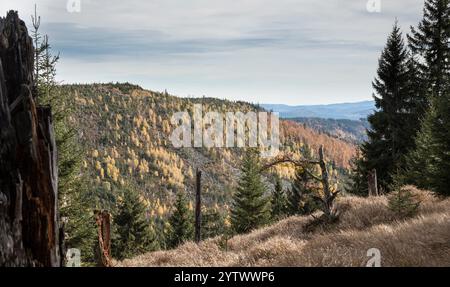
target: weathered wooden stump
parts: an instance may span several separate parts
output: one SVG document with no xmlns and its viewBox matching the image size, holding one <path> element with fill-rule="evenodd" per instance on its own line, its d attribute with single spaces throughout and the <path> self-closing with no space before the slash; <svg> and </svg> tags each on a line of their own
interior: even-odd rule
<svg viewBox="0 0 450 287">
<path fill-rule="evenodd" d="M 63 258 L 62 242 L 60 229 L 57 199 L 58 174 L 57 165 L 57 156 L 51 112 L 50 107 L 40 107 L 36 105 L 33 93 L 34 86 L 33 81 L 34 49 L 26 27 L 25 23 L 19 19 L 17 12 L 10 11 L 5 18 L 0 18 L 0 266 L 61 266 Z"/>
<path fill-rule="evenodd" d="M 98 266 L 103 267 L 112 267 L 111 250 L 111 233 L 110 229 L 111 223 L 111 217 L 108 211 L 104 210 L 103 211 L 98 210 L 94 211 L 97 226 L 98 230 L 98 243 L 99 255 Z"/>
<path fill-rule="evenodd" d="M 379 196 L 378 186 L 377 179 L 377 173 L 376 169 L 374 169 L 370 171 L 368 175 L 368 195 L 371 196 Z"/>
</svg>

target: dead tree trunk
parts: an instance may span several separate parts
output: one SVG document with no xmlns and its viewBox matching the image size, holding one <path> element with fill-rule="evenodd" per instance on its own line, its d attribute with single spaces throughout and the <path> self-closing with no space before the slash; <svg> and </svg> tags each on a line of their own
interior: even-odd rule
<svg viewBox="0 0 450 287">
<path fill-rule="evenodd" d="M 6 18 L 0 18 L 0 266 L 62 266 L 62 243 L 57 200 L 58 173 L 57 166 L 57 155 L 50 107 L 37 107 L 32 92 L 34 86 L 33 81 L 34 51 L 31 39 L 28 34 L 26 26 L 19 18 L 17 12 L 10 11 Z"/>
<path fill-rule="evenodd" d="M 111 252 L 111 243 L 110 220 L 110 215 L 108 211 L 101 211 L 97 210 L 93 213 L 95 213 L 96 222 L 98 230 L 98 256 L 99 254 L 98 262 L 98 266 L 103 267 L 112 267 Z"/>
<path fill-rule="evenodd" d="M 379 194 L 378 189 L 377 178 L 377 174 L 376 169 L 374 169 L 370 171 L 368 175 L 368 195 L 371 196 L 378 196 Z"/>
<path fill-rule="evenodd" d="M 198 169 L 197 168 L 196 177 L 196 194 L 195 215 L 195 240 L 198 244 L 201 240 L 201 178 L 202 172 Z"/>
<path fill-rule="evenodd" d="M 323 188 L 324 198 L 317 198 L 322 202 L 323 206 L 323 211 L 329 220 L 333 220 L 338 215 L 334 207 L 334 200 L 340 191 L 332 192 L 330 188 L 328 171 L 324 157 L 324 151 L 322 145 L 319 149 L 319 165 L 321 169 L 321 176 L 322 180 L 321 181 Z"/>
<path fill-rule="evenodd" d="M 328 221 L 333 221 L 338 217 L 338 213 L 334 206 L 334 201 L 340 191 L 332 191 L 330 187 L 329 180 L 329 174 L 326 165 L 323 146 L 319 147 L 319 160 L 297 160 L 293 159 L 293 156 L 288 154 L 278 157 L 262 166 L 261 170 L 263 171 L 269 169 L 274 166 L 279 164 L 288 163 L 294 164 L 295 166 L 300 167 L 305 169 L 305 172 L 315 180 L 321 183 L 323 188 L 324 195 L 323 197 L 315 196 L 314 198 L 321 203 L 323 211 Z M 317 176 L 310 171 L 306 167 L 309 165 L 319 165 L 321 170 L 321 177 Z"/>
</svg>

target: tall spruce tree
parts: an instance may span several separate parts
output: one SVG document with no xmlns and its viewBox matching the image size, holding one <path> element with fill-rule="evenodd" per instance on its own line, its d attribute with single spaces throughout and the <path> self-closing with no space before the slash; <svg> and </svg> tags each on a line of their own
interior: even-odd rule
<svg viewBox="0 0 450 287">
<path fill-rule="evenodd" d="M 385 191 L 389 191 L 389 187 L 393 181 L 392 175 L 398 167 L 403 165 L 405 156 L 414 146 L 414 139 L 419 128 L 419 119 L 424 115 L 420 104 L 423 100 L 424 96 L 422 92 L 416 91 L 418 83 L 416 64 L 406 50 L 399 27 L 396 22 L 388 39 L 387 44 L 381 55 L 377 76 L 373 83 L 373 87 L 376 93 L 374 97 L 377 110 L 367 118 L 371 126 L 368 132 L 368 140 L 360 146 L 362 157 L 355 162 L 356 172 L 355 188 L 367 190 L 367 175 L 374 168 L 377 172 L 379 187 Z M 354 190 L 354 193 L 362 194 L 361 190 Z"/>
<path fill-rule="evenodd" d="M 261 176 L 259 155 L 258 151 L 252 148 L 247 148 L 243 161 L 241 171 L 241 176 L 239 180 L 237 190 L 233 196 L 233 202 L 231 212 L 231 222 L 233 230 L 237 233 L 245 233 L 267 224 L 270 218 L 270 212 L 269 199 L 265 196 L 266 188 Z"/>
<path fill-rule="evenodd" d="M 410 152 L 407 158 L 405 172 L 406 182 L 422 188 L 429 188 L 439 193 L 449 195 L 445 182 L 448 181 L 448 164 L 450 149 L 448 142 L 449 134 L 449 127 L 450 97 L 449 93 L 450 73 L 450 0 L 429 0 L 425 2 L 424 16 L 417 29 L 411 28 L 412 32 L 409 40 L 411 50 L 418 55 L 419 68 L 422 75 L 422 81 L 427 84 L 430 106 L 423 121 L 420 133 L 415 140 L 416 149 Z"/>
<path fill-rule="evenodd" d="M 285 192 L 283 191 L 283 187 L 281 178 L 277 175 L 275 180 L 275 184 L 274 188 L 272 192 L 271 201 L 271 214 L 272 220 L 278 220 L 286 215 L 287 207 L 287 200 Z"/>
<path fill-rule="evenodd" d="M 194 232 L 193 221 L 194 223 L 193 213 L 189 210 L 188 203 L 187 199 L 184 192 L 178 192 L 175 204 L 175 208 L 172 214 L 169 219 L 169 224 L 170 226 L 167 239 L 167 243 L 168 247 L 173 248 L 187 241 L 193 240 Z"/>
<path fill-rule="evenodd" d="M 408 37 L 410 49 L 419 59 L 421 71 L 424 76 L 422 80 L 426 81 L 428 85 L 429 95 L 440 96 L 446 91 L 449 82 L 450 70 L 450 48 L 449 44 L 450 32 L 450 0 L 426 0 L 424 6 L 424 11 L 423 19 L 419 24 L 417 28 L 411 27 L 411 33 Z"/>
<path fill-rule="evenodd" d="M 151 223 L 146 219 L 145 206 L 140 199 L 139 195 L 134 189 L 125 189 L 123 195 L 123 199 L 119 202 L 117 212 L 113 219 L 114 229 L 116 232 L 115 240 L 112 241 L 112 253 L 114 257 L 120 260 L 131 257 L 149 251 L 156 250 L 158 247 L 156 243 L 156 237 L 151 228 Z"/>
</svg>

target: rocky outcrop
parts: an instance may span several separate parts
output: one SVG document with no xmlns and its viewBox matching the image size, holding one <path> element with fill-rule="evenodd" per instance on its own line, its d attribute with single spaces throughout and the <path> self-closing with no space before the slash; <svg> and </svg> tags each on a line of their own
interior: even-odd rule
<svg viewBox="0 0 450 287">
<path fill-rule="evenodd" d="M 57 155 L 50 107 L 37 106 L 33 92 L 33 75 L 34 49 L 25 24 L 19 18 L 17 12 L 10 11 L 5 18 L 0 18 L 0 266 L 60 266 L 62 261 L 61 250 L 61 244 L 57 198 Z"/>
</svg>

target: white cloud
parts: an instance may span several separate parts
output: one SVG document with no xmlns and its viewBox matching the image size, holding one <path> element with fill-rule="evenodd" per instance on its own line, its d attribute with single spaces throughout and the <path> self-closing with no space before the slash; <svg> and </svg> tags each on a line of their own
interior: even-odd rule
<svg viewBox="0 0 450 287">
<path fill-rule="evenodd" d="M 150 89 L 166 89 L 178 95 L 203 95 L 241 99 L 257 102 L 280 102 L 294 104 L 335 102 L 371 99 L 371 82 L 376 71 L 377 59 L 396 16 L 405 31 L 421 19 L 423 0 L 381 0 L 382 8 L 381 13 L 367 13 L 365 0 L 241 0 L 237 1 L 217 0 L 81 0 L 81 13 L 67 13 L 65 0 L 39 0 L 37 5 L 44 22 L 43 27 L 49 35 L 55 48 L 62 52 L 62 61 L 59 68 L 59 77 L 67 82 L 94 81 L 127 81 L 136 82 Z M 0 4 L 0 14 L 9 9 L 19 10 L 20 16 L 28 22 L 36 0 L 2 0 Z"/>
</svg>

